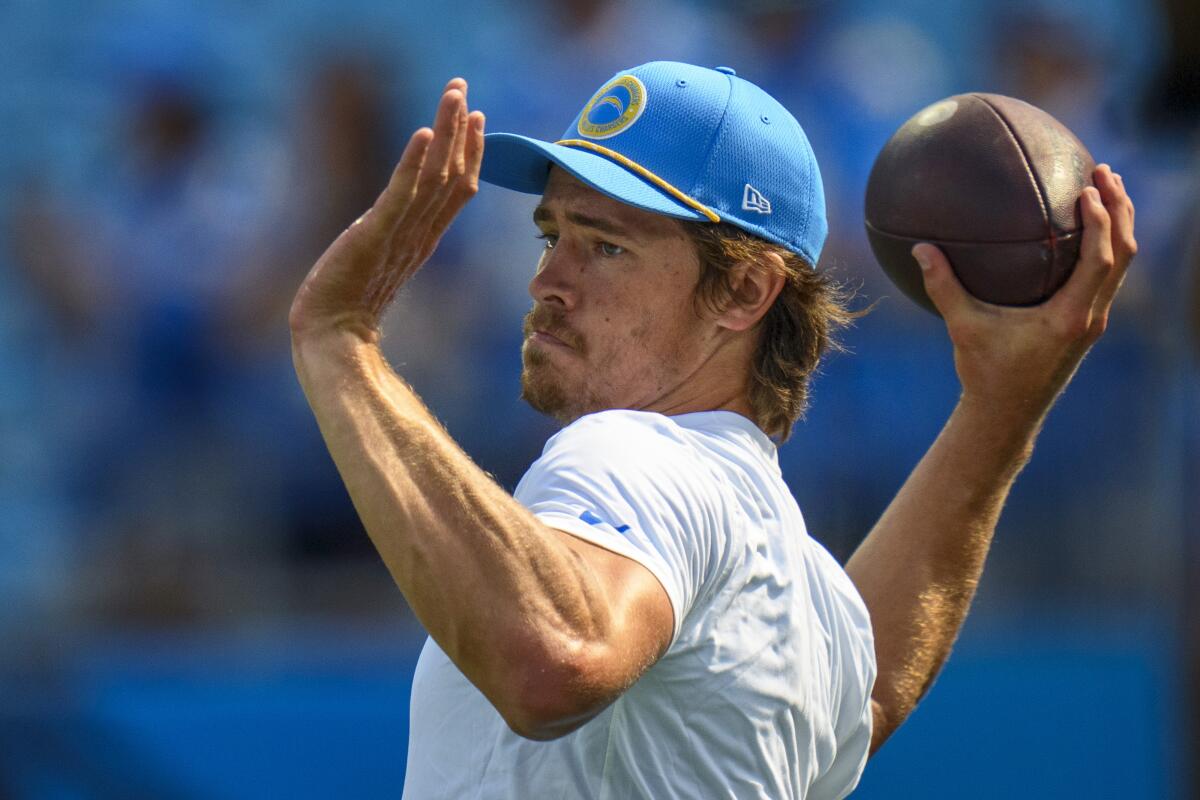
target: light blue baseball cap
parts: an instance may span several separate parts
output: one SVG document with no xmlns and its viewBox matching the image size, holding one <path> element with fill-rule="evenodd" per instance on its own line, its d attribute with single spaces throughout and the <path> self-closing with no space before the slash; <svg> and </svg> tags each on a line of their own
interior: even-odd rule
<svg viewBox="0 0 1200 800">
<path fill-rule="evenodd" d="M 727 67 L 709 68 L 662 60 L 619 72 L 594 94 L 559 141 L 552 143 L 510 133 L 487 134 L 481 180 L 517 191 L 542 194 L 553 163 L 587 185 L 631 206 L 681 219 L 729 223 L 797 253 L 815 266 L 828 232 L 824 193 L 818 166 L 809 141 L 797 120 L 774 98 Z"/>
</svg>

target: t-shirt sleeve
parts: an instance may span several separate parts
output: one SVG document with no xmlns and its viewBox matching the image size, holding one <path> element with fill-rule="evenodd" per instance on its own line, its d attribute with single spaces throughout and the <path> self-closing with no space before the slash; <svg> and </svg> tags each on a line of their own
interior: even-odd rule
<svg viewBox="0 0 1200 800">
<path fill-rule="evenodd" d="M 638 562 L 658 578 L 675 611 L 672 645 L 713 570 L 714 553 L 720 550 L 713 540 L 726 527 L 720 524 L 721 489 L 717 478 L 698 462 L 692 449 L 663 418 L 626 412 L 605 412 L 585 417 L 554 436 L 518 486 L 514 496 L 546 524 Z"/>
</svg>

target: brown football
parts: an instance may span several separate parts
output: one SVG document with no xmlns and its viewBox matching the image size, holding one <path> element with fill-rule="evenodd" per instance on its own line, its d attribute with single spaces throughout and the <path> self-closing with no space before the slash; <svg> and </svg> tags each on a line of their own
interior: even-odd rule
<svg viewBox="0 0 1200 800">
<path fill-rule="evenodd" d="M 913 245 L 923 241 L 938 245 L 946 254 L 964 288 L 983 301 L 1005 305 L 1033 305 L 1048 299 L 1067 279 L 1078 257 L 1082 231 L 1078 202 L 1083 187 L 1092 184 L 1093 158 L 1071 131 L 1047 113 L 1023 101 L 996 94 L 972 93 L 949 97 L 918 112 L 891 137 L 878 156 L 869 177 L 865 205 L 865 226 L 873 253 L 896 286 L 923 307 L 936 312 L 924 290 L 920 270 L 910 252 Z"/>
</svg>

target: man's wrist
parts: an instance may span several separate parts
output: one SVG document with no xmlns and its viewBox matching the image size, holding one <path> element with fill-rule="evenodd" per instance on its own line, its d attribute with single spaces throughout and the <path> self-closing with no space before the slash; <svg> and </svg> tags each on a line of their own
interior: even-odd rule
<svg viewBox="0 0 1200 800">
<path fill-rule="evenodd" d="M 364 308 L 336 311 L 314 311 L 312 307 L 316 305 L 306 296 L 305 287 L 302 286 L 293 302 L 288 321 L 294 349 L 298 343 L 339 338 L 343 335 L 349 335 L 376 344 L 380 338 L 379 323 L 379 316 Z"/>
<path fill-rule="evenodd" d="M 293 361 L 302 384 L 308 385 L 310 376 L 329 380 L 330 372 L 363 374 L 372 371 L 382 355 L 379 349 L 379 334 L 376 329 L 357 324 L 311 326 L 299 331 L 293 327 L 291 341 Z"/>
<path fill-rule="evenodd" d="M 996 466 L 1019 469 L 1031 456 L 1036 438 L 1046 413 L 1043 404 L 1030 403 L 1026 405 L 996 403 L 963 393 L 952 416 L 952 427 L 961 432 L 972 445 L 972 449 L 981 462 L 992 462 Z"/>
</svg>

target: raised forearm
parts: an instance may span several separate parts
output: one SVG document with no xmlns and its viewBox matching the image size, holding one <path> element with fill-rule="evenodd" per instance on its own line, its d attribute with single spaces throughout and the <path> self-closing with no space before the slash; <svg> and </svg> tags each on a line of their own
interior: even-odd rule
<svg viewBox="0 0 1200 800">
<path fill-rule="evenodd" d="M 1105 330 L 1112 302 L 1137 247 L 1133 234 L 1133 207 L 1119 177 L 1103 165 L 1093 175 L 1097 186 L 1086 188 L 1078 201 L 1084 229 L 1079 259 L 1067 284 L 1039 306 L 1012 308 L 985 305 L 964 291 L 945 255 L 927 243 L 914 247 L 913 254 L 922 267 L 926 292 L 945 321 L 955 352 L 956 370 L 963 387 L 962 398 L 940 435 L 846 568 L 869 608 L 876 640 L 878 675 L 873 695 L 875 715 L 872 750 L 878 747 L 906 718 L 931 683 L 948 654 L 974 596 L 1000 512 L 1015 477 L 1028 458 L 1043 419 L 1088 350 Z"/>
<path fill-rule="evenodd" d="M 595 583 L 585 563 L 470 460 L 441 427 L 407 385 L 391 370 L 376 345 L 348 333 L 294 342 L 293 351 L 297 371 L 324 438 L 367 531 L 404 596 L 431 635 L 471 681 L 500 708 L 525 660 L 555 656 L 552 650 L 592 634 L 604 621 Z"/>
<path fill-rule="evenodd" d="M 416 615 L 461 672 L 479 688 L 516 732 L 535 738 L 562 735 L 586 721 L 632 682 L 665 648 L 671 629 L 669 598 L 648 570 L 633 561 L 543 525 L 469 460 L 388 365 L 377 347 L 381 318 L 394 296 L 428 258 L 460 209 L 477 191 L 484 144 L 484 115 L 466 108 L 467 82 L 455 77 L 444 89 L 433 127 L 415 130 L 376 204 L 333 242 L 311 269 L 293 299 L 289 315 L 295 367 L 329 449 L 368 532 Z"/>
<path fill-rule="evenodd" d="M 950 651 L 973 598 L 1001 509 L 1016 475 L 1029 457 L 1040 419 L 1005 418 L 961 400 L 939 436 L 846 567 L 868 607 L 874 627 L 878 674 L 872 698 L 878 703 L 872 745 L 873 751 L 901 724 L 927 690 Z"/>
</svg>

